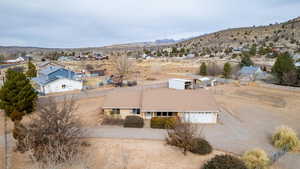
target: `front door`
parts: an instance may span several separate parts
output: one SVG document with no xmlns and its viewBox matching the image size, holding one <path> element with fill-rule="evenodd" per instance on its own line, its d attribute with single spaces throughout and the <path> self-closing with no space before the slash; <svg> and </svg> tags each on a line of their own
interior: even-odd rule
<svg viewBox="0 0 300 169">
<path fill-rule="evenodd" d="M 145 119 L 151 119 L 152 117 L 152 112 L 146 112 L 145 117 Z"/>
</svg>

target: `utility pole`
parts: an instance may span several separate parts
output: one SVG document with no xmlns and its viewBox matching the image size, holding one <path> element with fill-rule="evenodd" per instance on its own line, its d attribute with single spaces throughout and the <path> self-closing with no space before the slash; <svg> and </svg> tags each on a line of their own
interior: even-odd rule
<svg viewBox="0 0 300 169">
<path fill-rule="evenodd" d="M 6 114 L 3 110 L 2 114 L 3 112 L 4 122 L 4 169 L 8 169 L 8 146 L 7 131 L 7 121 Z M 3 75 L 3 85 L 5 81 L 5 78 Z"/>
<path fill-rule="evenodd" d="M 4 150 L 5 148 L 4 159 L 4 169 L 8 169 L 8 147 L 7 132 L 7 120 L 6 115 L 3 111 L 4 117 L 4 139 L 5 145 Z"/>
</svg>

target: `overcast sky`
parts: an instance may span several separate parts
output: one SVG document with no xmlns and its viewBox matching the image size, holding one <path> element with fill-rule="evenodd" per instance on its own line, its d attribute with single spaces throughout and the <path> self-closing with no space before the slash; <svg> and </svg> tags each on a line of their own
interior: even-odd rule
<svg viewBox="0 0 300 169">
<path fill-rule="evenodd" d="M 300 16 L 300 0 L 0 0 L 0 45 L 12 45 L 46 47 L 93 47 L 132 42 L 152 41 L 157 39 L 172 38 L 177 39 L 190 37 L 229 28 L 256 25 L 263 25 L 278 22 L 282 22 Z"/>
</svg>

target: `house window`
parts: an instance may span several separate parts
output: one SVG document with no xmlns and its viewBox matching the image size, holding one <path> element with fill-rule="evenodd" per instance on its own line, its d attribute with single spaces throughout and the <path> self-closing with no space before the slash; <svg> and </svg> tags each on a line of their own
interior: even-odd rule
<svg viewBox="0 0 300 169">
<path fill-rule="evenodd" d="M 157 112 L 157 116 L 161 116 L 161 112 Z"/>
<path fill-rule="evenodd" d="M 168 112 L 168 116 L 172 116 L 172 112 Z"/>
<path fill-rule="evenodd" d="M 67 86 L 64 84 L 63 83 L 62 88 L 65 88 Z"/>
<path fill-rule="evenodd" d="M 120 109 L 112 109 L 111 114 L 113 115 L 120 114 Z"/>
<path fill-rule="evenodd" d="M 132 109 L 132 113 L 135 114 L 139 115 L 140 113 L 140 109 Z"/>
<path fill-rule="evenodd" d="M 163 112 L 162 116 L 168 116 L 168 112 Z"/>
</svg>

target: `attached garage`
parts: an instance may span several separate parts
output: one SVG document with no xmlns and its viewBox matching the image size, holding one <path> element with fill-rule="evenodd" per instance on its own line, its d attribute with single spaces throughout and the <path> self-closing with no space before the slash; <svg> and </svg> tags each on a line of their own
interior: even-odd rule
<svg viewBox="0 0 300 169">
<path fill-rule="evenodd" d="M 183 119 L 188 122 L 195 123 L 217 123 L 217 115 L 218 117 L 217 113 L 211 112 L 185 112 L 187 113 L 183 113 Z"/>
</svg>

